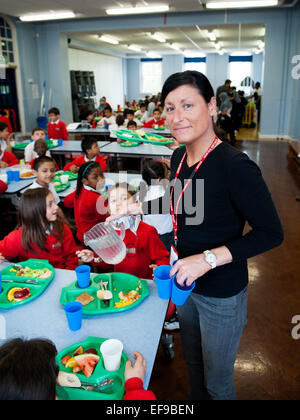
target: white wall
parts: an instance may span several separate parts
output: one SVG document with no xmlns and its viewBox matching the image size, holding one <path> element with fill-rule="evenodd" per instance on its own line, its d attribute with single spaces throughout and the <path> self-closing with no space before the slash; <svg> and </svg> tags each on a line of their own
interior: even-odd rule
<svg viewBox="0 0 300 420">
<path fill-rule="evenodd" d="M 69 48 L 68 52 L 69 60 L 69 70 L 94 71 L 97 96 L 97 108 L 98 106 L 100 97 L 105 96 L 113 109 L 117 109 L 117 105 L 119 104 L 123 106 L 124 98 L 123 69 L 122 58 L 75 49 Z"/>
</svg>

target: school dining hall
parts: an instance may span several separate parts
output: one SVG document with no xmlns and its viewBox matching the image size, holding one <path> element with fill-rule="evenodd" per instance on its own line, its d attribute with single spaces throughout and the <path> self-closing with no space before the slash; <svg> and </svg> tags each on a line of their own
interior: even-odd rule
<svg viewBox="0 0 300 420">
<path fill-rule="evenodd" d="M 99 400 L 103 414 L 143 415 L 152 414 L 173 414 L 200 415 L 200 400 L 298 400 L 300 396 L 300 0 L 149 0 L 145 1 L 11 0 L 0 4 L 0 400 Z"/>
</svg>

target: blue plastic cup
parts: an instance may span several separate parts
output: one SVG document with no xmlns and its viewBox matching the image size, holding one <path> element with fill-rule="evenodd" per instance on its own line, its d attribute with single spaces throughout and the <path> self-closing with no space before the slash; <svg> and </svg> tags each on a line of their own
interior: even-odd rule
<svg viewBox="0 0 300 420">
<path fill-rule="evenodd" d="M 63 145 L 63 139 L 58 139 L 58 145 L 61 146 Z"/>
<path fill-rule="evenodd" d="M 77 278 L 77 283 L 79 288 L 85 288 L 89 287 L 90 283 L 90 277 L 91 267 L 87 265 L 79 265 L 75 270 Z"/>
<path fill-rule="evenodd" d="M 172 284 L 175 276 L 171 277 L 170 276 L 170 272 L 172 268 L 171 266 L 166 265 L 162 265 L 157 267 L 156 267 L 153 272 L 154 277 L 156 285 L 158 290 L 158 294 L 161 299 L 167 299 L 171 298 L 172 294 Z"/>
<path fill-rule="evenodd" d="M 67 304 L 64 307 L 65 312 L 68 323 L 69 329 L 72 331 L 76 331 L 80 329 L 82 325 L 82 310 L 83 306 L 81 302 L 74 301 Z"/>
<path fill-rule="evenodd" d="M 109 129 L 109 124 L 105 124 L 104 127 L 105 129 Z"/>
<path fill-rule="evenodd" d="M 189 286 L 181 286 L 177 283 L 176 279 L 176 275 L 173 279 L 172 290 L 172 294 L 171 299 L 174 304 L 178 306 L 179 306 L 183 305 L 194 288 L 195 286 L 195 282 L 194 282 Z"/>
<path fill-rule="evenodd" d="M 19 180 L 20 182 L 20 172 L 18 171 L 13 171 L 13 177 L 14 181 L 18 182 Z"/>
<path fill-rule="evenodd" d="M 14 179 L 14 171 L 10 170 L 9 170 L 5 173 L 7 174 L 7 178 L 8 182 L 12 182 Z"/>
</svg>

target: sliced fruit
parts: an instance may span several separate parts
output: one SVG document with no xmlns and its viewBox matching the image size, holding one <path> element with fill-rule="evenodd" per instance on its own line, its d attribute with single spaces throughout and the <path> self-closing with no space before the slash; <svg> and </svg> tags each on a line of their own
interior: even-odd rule
<svg viewBox="0 0 300 420">
<path fill-rule="evenodd" d="M 66 365 L 66 364 L 68 361 L 72 356 L 70 355 L 65 356 L 62 360 L 62 364 L 65 365 Z"/>
<path fill-rule="evenodd" d="M 80 355 L 84 353 L 83 347 L 81 346 L 79 346 L 75 351 L 73 354 L 73 356 L 75 356 Z"/>
<path fill-rule="evenodd" d="M 74 358 L 86 377 L 89 378 L 92 374 L 100 358 L 100 357 L 94 354 L 81 354 L 83 355 L 75 356 Z"/>
<path fill-rule="evenodd" d="M 96 349 L 92 348 L 88 349 L 83 353 L 87 354 L 91 354 L 98 355 L 98 353 Z"/>
<path fill-rule="evenodd" d="M 75 358 L 76 357 L 72 357 L 66 362 L 65 367 L 68 368 L 73 368 L 77 366 L 78 364 Z"/>
<path fill-rule="evenodd" d="M 10 289 L 7 295 L 8 302 L 9 301 L 11 302 L 15 300 L 14 295 L 15 292 L 22 291 L 22 288 L 17 287 L 13 287 L 15 288 Z"/>
</svg>

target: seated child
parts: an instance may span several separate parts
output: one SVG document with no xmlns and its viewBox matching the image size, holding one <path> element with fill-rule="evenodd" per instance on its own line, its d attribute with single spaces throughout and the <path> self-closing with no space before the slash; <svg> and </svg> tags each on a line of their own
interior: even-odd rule
<svg viewBox="0 0 300 420">
<path fill-rule="evenodd" d="M 63 171 L 70 171 L 73 173 L 78 173 L 80 166 L 86 162 L 95 161 L 99 163 L 101 167 L 103 172 L 105 172 L 107 168 L 106 159 L 100 155 L 100 150 L 97 139 L 92 137 L 88 136 L 82 139 L 81 145 L 82 151 L 84 154 L 70 163 L 66 164 Z"/>
<path fill-rule="evenodd" d="M 105 198 L 101 195 L 101 191 L 105 188 L 105 179 L 100 164 L 97 162 L 89 162 L 82 165 L 79 170 L 76 191 L 68 195 L 64 200 L 64 205 L 69 208 L 74 207 L 75 220 L 77 228 L 77 232 L 76 236 L 81 243 L 84 244 L 84 234 L 97 224 L 105 221 L 108 214 L 107 203 Z"/>
<path fill-rule="evenodd" d="M 137 124 L 135 125 L 142 127 L 143 125 L 143 123 L 137 119 L 134 118 L 134 111 L 130 109 L 126 109 L 125 111 L 124 109 L 124 116 L 125 120 L 124 124 L 127 125 L 129 121 L 133 121 Z"/>
<path fill-rule="evenodd" d="M 60 120 L 60 112 L 58 108 L 52 107 L 48 112 L 49 120 L 47 132 L 49 140 L 50 139 L 59 139 L 68 140 L 68 132 L 66 126 L 64 122 Z"/>
<path fill-rule="evenodd" d="M 44 140 L 45 142 L 45 138 L 46 134 L 44 129 L 37 127 L 32 130 L 31 140 L 33 140 L 26 147 L 24 151 L 24 159 L 26 163 L 30 163 L 35 158 L 39 157 L 37 153 L 36 153 L 34 149 L 36 140 Z M 46 155 L 51 158 L 51 155 L 49 150 L 47 150 Z"/>
<path fill-rule="evenodd" d="M 80 114 L 80 120 L 86 120 L 91 128 L 96 128 L 97 124 L 94 118 L 95 118 L 95 115 L 93 111 L 85 108 L 85 109 L 82 110 Z"/>
<path fill-rule="evenodd" d="M 2 150 L 2 147 L 0 143 L 0 168 L 5 168 L 19 164 L 19 161 L 14 154 L 5 150 Z"/>
<path fill-rule="evenodd" d="M 9 133 L 8 125 L 4 122 L 0 122 L 0 144 L 2 151 L 5 151 L 12 152 L 11 142 L 12 140 L 12 134 Z"/>
<path fill-rule="evenodd" d="M 140 109 L 139 110 L 135 112 L 134 116 L 143 124 L 146 122 L 147 118 L 147 109 L 146 104 L 142 102 L 140 105 Z"/>
<path fill-rule="evenodd" d="M 113 139 L 117 138 L 117 136 L 111 132 L 115 130 L 124 129 L 125 127 L 124 123 L 125 121 L 124 116 L 119 114 L 116 117 L 116 123 L 111 125 L 110 124 L 109 130 L 110 128 L 110 138 L 114 138 Z"/>
<path fill-rule="evenodd" d="M 137 124 L 134 120 L 130 120 L 127 125 L 127 129 L 132 130 L 137 130 Z"/>
<path fill-rule="evenodd" d="M 158 265 L 169 264 L 169 253 L 164 245 L 161 241 L 155 228 L 143 222 L 139 216 L 135 217 L 123 217 L 115 222 L 116 230 L 122 223 L 125 230 L 125 236 L 123 240 L 127 249 L 127 254 L 122 262 L 112 267 L 102 262 L 98 263 L 101 269 L 106 271 L 111 268 L 116 272 L 122 272 L 131 274 L 144 279 L 152 279 L 153 273 L 153 269 Z M 133 204 L 135 192 L 134 188 L 126 183 L 120 183 L 108 190 L 108 197 L 109 211 L 112 216 L 120 214 L 126 214 L 128 205 Z M 84 260 L 82 261 L 91 262 L 94 258 L 94 253 L 89 250 L 84 250 L 76 254 Z"/>
<path fill-rule="evenodd" d="M 165 121 L 166 119 L 161 117 L 161 112 L 159 108 L 155 108 L 153 112 L 153 119 L 150 120 L 144 124 L 144 127 L 147 128 L 153 128 L 153 126 L 163 126 L 165 125 Z"/>
<path fill-rule="evenodd" d="M 8 127 L 8 130 L 10 134 L 13 132 L 10 120 L 9 119 L 7 116 L 6 111 L 4 110 L 0 110 L 0 122 L 6 123 Z"/>
<path fill-rule="evenodd" d="M 4 238 L 0 243 L 0 254 L 9 260 L 25 261 L 31 258 L 38 259 L 48 260 L 50 264 L 56 268 L 74 270 L 78 264 L 78 259 L 76 255 L 77 248 L 70 228 L 64 222 L 60 214 L 59 209 L 55 202 L 52 194 L 48 188 L 27 189 L 21 197 L 18 209 L 18 227 Z"/>
<path fill-rule="evenodd" d="M 146 161 L 143 168 L 142 175 L 143 179 L 147 186 L 147 190 L 143 198 L 140 194 L 140 200 L 142 197 L 142 201 L 150 201 L 158 198 L 164 196 L 168 185 L 169 177 L 167 166 L 163 163 L 155 160 Z M 170 253 L 171 246 L 173 241 L 173 227 L 172 218 L 170 214 L 155 214 L 143 215 L 142 220 L 148 224 L 155 227 L 158 232 L 160 238 Z"/>
<path fill-rule="evenodd" d="M 100 123 L 101 126 L 110 125 L 115 124 L 116 123 L 116 119 L 114 115 L 112 113 L 112 109 L 110 106 L 106 106 L 104 109 L 103 114 L 103 118 Z"/>
<path fill-rule="evenodd" d="M 43 156 L 34 160 L 33 167 L 34 173 L 37 177 L 35 181 L 32 185 L 30 185 L 28 189 L 45 188 L 49 190 L 52 194 L 56 205 L 61 201 L 56 191 L 52 182 L 55 176 L 56 168 L 55 163 L 52 158 L 50 158 L 47 156 Z"/>
<path fill-rule="evenodd" d="M 55 346 L 50 340 L 42 339 L 33 339 L 27 340 L 23 338 L 15 338 L 5 342 L 0 348 L 0 401 L 26 400 L 43 401 L 47 400 L 53 401 L 57 399 L 56 392 L 56 386 L 59 373 L 59 368 L 56 362 L 57 350 Z M 143 383 L 146 372 L 146 361 L 142 354 L 133 351 L 135 362 L 133 366 L 131 360 L 127 360 L 124 374 L 125 380 L 125 391 L 124 400 L 156 400 L 155 395 L 150 391 L 143 390 Z M 26 374 L 24 374 L 24 365 L 26 368 Z"/>
<path fill-rule="evenodd" d="M 49 151 L 48 146 L 45 140 L 39 139 L 41 140 L 37 140 L 32 144 L 34 144 L 34 148 L 33 151 L 37 156 L 32 159 L 29 164 L 33 170 L 33 165 L 36 158 L 46 156 L 51 158 L 51 154 L 49 157 L 50 152 Z M 56 170 L 59 170 L 59 168 L 56 161 L 52 158 L 56 166 Z"/>
</svg>

